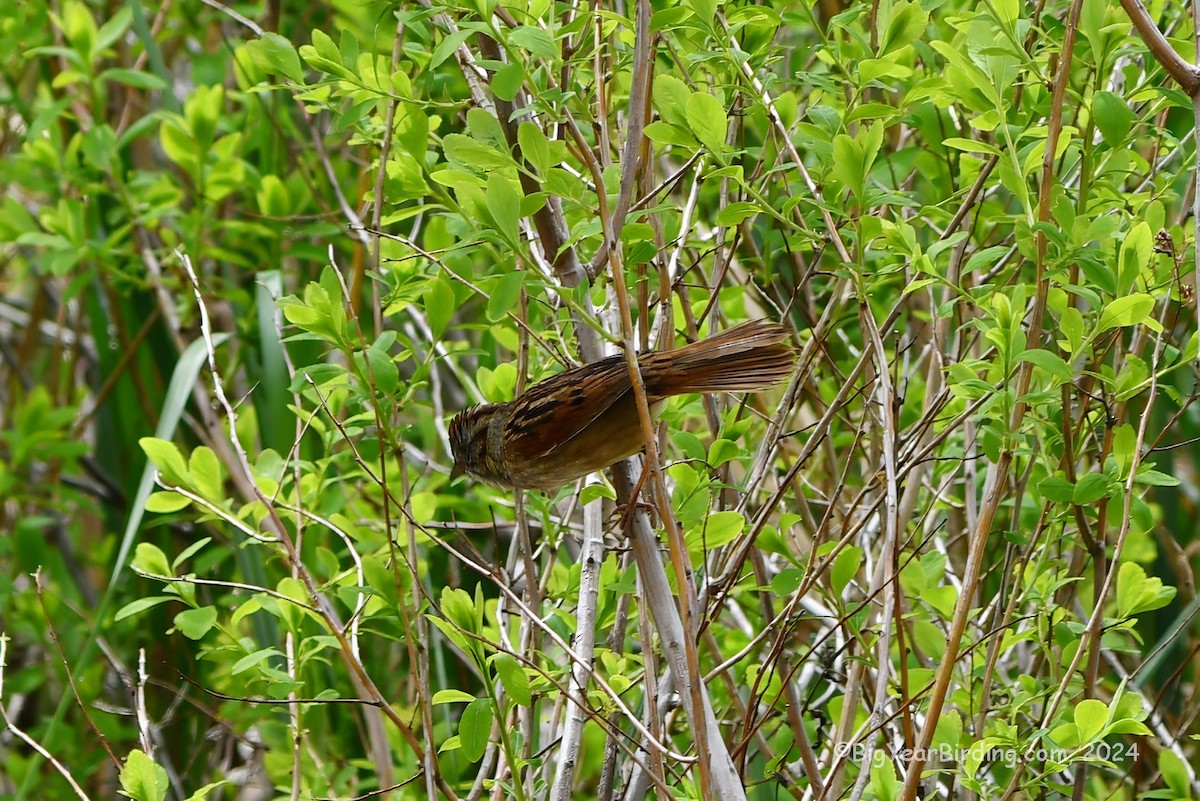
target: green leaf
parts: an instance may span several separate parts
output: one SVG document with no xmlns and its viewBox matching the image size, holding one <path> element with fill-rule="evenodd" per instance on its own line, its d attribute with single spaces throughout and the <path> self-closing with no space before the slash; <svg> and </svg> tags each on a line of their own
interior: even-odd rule
<svg viewBox="0 0 1200 801">
<path fill-rule="evenodd" d="M 147 542 L 139 542 L 136 547 L 133 565 L 142 572 L 158 576 L 174 577 L 173 572 L 164 553 L 154 544 Z"/>
<path fill-rule="evenodd" d="M 718 226 L 735 226 L 747 219 L 760 213 L 761 209 L 756 204 L 747 202 L 735 202 L 729 204 L 720 210 L 714 219 Z"/>
<path fill-rule="evenodd" d="M 491 88 L 496 97 L 508 102 L 513 101 L 520 89 L 525 78 L 525 72 L 523 66 L 519 63 L 511 63 L 495 72 L 491 81 Z"/>
<path fill-rule="evenodd" d="M 1174 791 L 1178 799 L 1188 799 L 1192 798 L 1190 778 L 1186 766 L 1182 760 L 1172 750 L 1162 750 L 1158 756 L 1158 768 L 1167 787 Z"/>
<path fill-rule="evenodd" d="M 538 172 L 544 175 L 555 163 L 551 156 L 550 144 L 540 126 L 528 121 L 522 121 L 518 127 L 518 142 L 523 156 Z"/>
<path fill-rule="evenodd" d="M 276 33 L 267 32 L 258 40 L 258 44 L 267 65 L 276 72 L 290 79 L 298 84 L 304 84 L 304 73 L 296 49 L 288 39 Z"/>
<path fill-rule="evenodd" d="M 144 752 L 134 749 L 128 756 L 119 774 L 119 779 L 123 793 L 135 801 L 164 801 L 169 787 L 168 777 L 165 769 L 152 761 Z"/>
<path fill-rule="evenodd" d="M 689 148 L 695 148 L 698 144 L 689 131 L 681 127 L 661 121 L 656 121 L 647 125 L 644 130 L 645 136 L 653 142 L 662 145 L 672 145 Z"/>
<path fill-rule="evenodd" d="M 583 488 L 580 494 L 580 502 L 583 506 L 597 499 L 602 498 L 612 500 L 616 500 L 616 495 L 614 490 L 609 486 L 605 484 L 589 484 Z"/>
<path fill-rule="evenodd" d="M 115 13 L 99 28 L 96 39 L 96 52 L 102 52 L 115 43 L 122 37 L 129 28 L 133 18 L 132 9 L 127 6 L 123 6 Z"/>
<path fill-rule="evenodd" d="M 560 54 L 553 38 L 548 32 L 538 27 L 526 25 L 513 30 L 509 36 L 509 43 L 526 50 L 534 55 L 550 61 L 560 58 Z"/>
<path fill-rule="evenodd" d="M 435 338 L 439 338 L 445 331 L 455 311 L 455 299 L 453 290 L 445 278 L 439 277 L 429 283 L 424 294 L 424 309 L 428 323 Z"/>
<path fill-rule="evenodd" d="M 1053 377 L 1058 379 L 1063 383 L 1070 383 L 1074 377 L 1074 372 L 1068 363 L 1056 354 L 1044 349 L 1030 349 L 1021 354 L 1020 360 L 1031 363 L 1047 372 Z"/>
<path fill-rule="evenodd" d="M 510 698 L 518 705 L 527 706 L 532 702 L 532 696 L 528 676 L 516 658 L 506 653 L 498 653 L 492 659 L 492 664 Z"/>
<path fill-rule="evenodd" d="M 469 762 L 476 762 L 482 757 L 488 743 L 493 720 L 493 711 L 491 701 L 484 699 L 478 699 L 469 703 L 460 718 L 458 732 L 464 757 Z"/>
<path fill-rule="evenodd" d="M 519 247 L 520 239 L 519 221 L 521 196 L 508 179 L 498 172 L 494 172 L 489 176 L 486 193 L 488 209 L 496 225 L 496 229 L 513 248 Z"/>
<path fill-rule="evenodd" d="M 880 41 L 878 54 L 882 56 L 892 53 L 911 43 L 922 35 L 928 22 L 928 16 L 919 3 L 901 0 L 891 5 L 892 12 L 884 34 Z"/>
<path fill-rule="evenodd" d="M 518 302 L 525 273 L 521 271 L 514 271 L 503 275 L 493 285 L 487 308 L 487 319 L 493 323 L 504 318 L 507 314 Z"/>
<path fill-rule="evenodd" d="M 131 87 L 155 91 L 160 91 L 166 88 L 166 84 L 158 76 L 137 70 L 122 68 L 111 68 L 101 72 L 99 76 L 102 81 L 119 83 Z"/>
<path fill-rule="evenodd" d="M 146 500 L 145 511 L 162 514 L 171 514 L 188 507 L 192 501 L 176 492 L 172 491 L 159 491 L 154 493 Z"/>
<path fill-rule="evenodd" d="M 243 657 L 234 663 L 230 670 L 231 675 L 237 675 L 250 669 L 273 657 L 282 656 L 282 654 L 278 649 L 271 647 L 258 650 Z"/>
<path fill-rule="evenodd" d="M 219 502 L 223 499 L 223 479 L 220 464 L 214 452 L 206 446 L 198 446 L 193 451 L 189 460 L 188 470 L 198 494 L 210 501 Z"/>
<path fill-rule="evenodd" d="M 1174 476 L 1158 471 L 1151 469 L 1141 469 L 1135 477 L 1135 482 L 1147 486 L 1174 487 L 1182 485 L 1180 480 Z"/>
<path fill-rule="evenodd" d="M 770 585 L 772 593 L 778 596 L 788 596 L 797 591 L 802 583 L 804 576 L 804 571 L 796 568 L 788 568 L 777 573 L 772 579 Z"/>
<path fill-rule="evenodd" d="M 737 443 L 727 439 L 719 438 L 713 442 L 709 449 L 707 456 L 707 463 L 712 468 L 718 467 L 727 462 L 740 456 L 742 452 Z"/>
<path fill-rule="evenodd" d="M 1069 481 L 1060 472 L 1039 482 L 1037 486 L 1038 491 L 1049 501 L 1061 503 L 1069 503 L 1073 501 L 1075 485 Z"/>
<path fill-rule="evenodd" d="M 149 459 L 157 469 L 164 483 L 174 486 L 191 487 L 191 479 L 182 456 L 174 443 L 151 437 L 143 437 L 138 441 Z"/>
<path fill-rule="evenodd" d="M 1075 504 L 1084 505 L 1092 504 L 1104 497 L 1108 497 L 1113 488 L 1113 482 L 1108 476 L 1102 473 L 1090 473 L 1078 479 L 1073 492 L 1072 500 Z"/>
<path fill-rule="evenodd" d="M 1099 91 L 1092 96 L 1092 118 L 1106 143 L 1115 148 L 1123 145 L 1137 118 L 1123 98 L 1111 92 Z"/>
<path fill-rule="evenodd" d="M 1074 721 L 1077 728 L 1081 744 L 1093 743 L 1103 730 L 1108 718 L 1108 709 L 1105 703 L 1096 699 L 1085 699 L 1074 706 Z"/>
<path fill-rule="evenodd" d="M 178 570 L 179 565 L 183 564 L 194 555 L 208 545 L 211 541 L 212 537 L 203 537 L 198 540 L 187 547 L 172 560 L 171 565 L 172 571 Z"/>
<path fill-rule="evenodd" d="M 207 784 L 202 787 L 186 799 L 186 801 L 205 801 L 210 793 L 215 790 L 223 787 L 231 783 L 227 781 L 220 781 Z"/>
<path fill-rule="evenodd" d="M 186 637 L 193 640 L 198 640 L 205 636 L 211 628 L 215 625 L 217 617 L 217 609 L 211 605 L 195 609 L 191 609 L 180 612 L 175 616 L 174 623 L 177 629 Z"/>
<path fill-rule="evenodd" d="M 967 152 L 998 156 L 1001 155 L 1001 150 L 995 146 L 979 140 L 954 137 L 950 137 L 945 139 L 941 142 L 944 146 Z"/>
<path fill-rule="evenodd" d="M 1138 277 L 1153 257 L 1153 237 L 1149 225 L 1144 220 L 1133 227 L 1127 235 L 1121 246 L 1118 273 L 1118 293 L 1123 295 L 1130 292 L 1135 285 Z"/>
<path fill-rule="evenodd" d="M 450 703 L 464 702 L 469 703 L 477 700 L 475 696 L 460 690 L 454 689 L 447 689 L 438 691 L 434 694 L 431 700 L 431 704 L 436 705 Z"/>
<path fill-rule="evenodd" d="M 699 141 L 714 155 L 719 157 L 724 153 L 727 128 L 727 120 L 725 110 L 718 98 L 706 93 L 697 92 L 692 94 L 687 103 L 686 112 L 689 127 Z"/>
<path fill-rule="evenodd" d="M 117 612 L 114 617 L 114 621 L 120 621 L 126 618 L 134 616 L 147 609 L 172 601 L 177 601 L 178 598 L 171 596 L 151 596 L 153 597 L 140 598 L 128 603 Z"/>
<path fill-rule="evenodd" d="M 715 18 L 719 0 L 686 0 L 686 4 L 694 10 L 696 19 L 703 25 L 711 27 Z"/>
<path fill-rule="evenodd" d="M 342 55 L 330 36 L 324 31 L 318 28 L 312 31 L 311 38 L 311 43 L 315 51 L 321 58 L 334 63 L 339 64 L 343 63 Z"/>
<path fill-rule="evenodd" d="M 257 204 L 261 213 L 266 217 L 286 218 L 291 212 L 291 206 L 286 188 L 282 180 L 277 175 L 267 174 L 262 179 L 256 197 Z"/>
<path fill-rule="evenodd" d="M 838 554 L 830 568 L 830 582 L 833 593 L 836 597 L 840 597 L 849 583 L 857 573 L 861 565 L 863 554 L 862 549 L 856 546 L 846 546 Z"/>
<path fill-rule="evenodd" d="M 386 396 L 391 396 L 395 394 L 399 385 L 399 377 L 397 365 L 389 353 L 373 344 L 362 353 L 365 362 L 364 366 L 369 368 L 369 379 L 373 386 L 375 391 Z"/>
<path fill-rule="evenodd" d="M 1177 592 L 1175 588 L 1165 586 L 1159 577 L 1148 577 L 1141 566 L 1133 562 L 1123 562 L 1119 570 L 1117 581 L 1117 597 L 1118 615 L 1123 618 L 1134 616 L 1144 612 L 1162 608 L 1173 600 Z"/>
<path fill-rule="evenodd" d="M 427 67 L 432 70 L 441 64 L 469 39 L 477 33 L 475 30 L 463 28 L 444 37 L 434 49 Z"/>
<path fill-rule="evenodd" d="M 1106 306 L 1101 315 L 1097 331 L 1102 332 L 1113 328 L 1133 326 L 1145 321 L 1154 308 L 1154 299 L 1150 294 L 1138 293 L 1115 299 Z"/>
<path fill-rule="evenodd" d="M 686 128 L 688 124 L 687 107 L 692 92 L 684 81 L 672 75 L 665 73 L 655 74 L 653 85 L 653 99 L 662 121 L 670 125 L 680 128 Z"/>
<path fill-rule="evenodd" d="M 691 535 L 687 537 L 689 548 L 704 548 L 711 549 L 716 548 L 728 543 L 741 534 L 745 526 L 745 519 L 741 513 L 733 511 L 720 511 L 708 515 L 701 527 L 693 531 Z"/>
</svg>

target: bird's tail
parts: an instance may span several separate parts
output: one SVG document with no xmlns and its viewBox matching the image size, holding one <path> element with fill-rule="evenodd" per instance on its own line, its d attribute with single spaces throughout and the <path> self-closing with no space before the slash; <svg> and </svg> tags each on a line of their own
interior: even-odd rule
<svg viewBox="0 0 1200 801">
<path fill-rule="evenodd" d="M 765 390 L 782 382 L 792 373 L 795 361 L 795 351 L 787 344 L 788 332 L 781 324 L 759 320 L 745 323 L 676 350 L 643 354 L 641 365 L 649 393 L 664 396 L 692 393 L 731 392 L 753 392 Z"/>
</svg>

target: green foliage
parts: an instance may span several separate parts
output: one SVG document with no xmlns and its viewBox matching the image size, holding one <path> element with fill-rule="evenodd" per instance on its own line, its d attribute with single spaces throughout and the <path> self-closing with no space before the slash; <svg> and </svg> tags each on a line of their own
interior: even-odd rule
<svg viewBox="0 0 1200 801">
<path fill-rule="evenodd" d="M 1073 36 L 1070 4 L 912 0 L 574 5 L 547 0 L 244 6 L 5 2 L 0 20 L 0 527 L 0 619 L 8 663 L 0 665 L 0 798 L 55 800 L 118 791 L 138 801 L 274 792 L 280 797 L 467 796 L 600 798 L 644 765 L 661 797 L 712 795 L 693 727 L 662 620 L 683 607 L 702 687 L 747 797 L 911 798 L 912 750 L 927 752 L 920 795 L 1195 799 L 1196 549 L 1195 220 L 1188 218 L 1197 160 L 1191 103 L 1133 33 L 1120 4 L 1084 0 Z M 468 404 L 504 402 L 577 361 L 589 336 L 661 348 L 763 316 L 788 325 L 800 356 L 794 382 L 757 396 L 671 399 L 662 411 L 667 510 L 647 479 L 633 504 L 609 480 L 524 496 L 448 478 L 447 421 Z M 630 524 L 649 505 L 676 602 L 657 600 L 625 544 Z M 1186 8 L 1161 2 L 1150 9 L 1177 53 L 1194 53 Z M 586 508 L 602 521 L 610 548 L 598 555 L 579 544 Z"/>
</svg>

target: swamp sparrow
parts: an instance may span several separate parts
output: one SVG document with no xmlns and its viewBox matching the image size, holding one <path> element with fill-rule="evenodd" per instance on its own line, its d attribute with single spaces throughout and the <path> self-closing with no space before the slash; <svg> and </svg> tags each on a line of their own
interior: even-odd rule
<svg viewBox="0 0 1200 801">
<path fill-rule="evenodd" d="M 625 356 L 616 355 L 568 370 L 539 383 L 511 402 L 473 406 L 456 415 L 449 426 L 449 440 L 455 463 L 451 478 L 465 473 L 488 484 L 504 488 L 529 488 L 550 491 L 640 452 L 645 445 Z M 658 413 L 669 396 L 691 393 L 750 392 L 762 391 L 783 381 L 793 369 L 795 354 L 785 341 L 789 333 L 783 326 L 765 321 L 752 321 L 675 350 L 639 354 L 638 362 L 652 416 Z"/>
</svg>

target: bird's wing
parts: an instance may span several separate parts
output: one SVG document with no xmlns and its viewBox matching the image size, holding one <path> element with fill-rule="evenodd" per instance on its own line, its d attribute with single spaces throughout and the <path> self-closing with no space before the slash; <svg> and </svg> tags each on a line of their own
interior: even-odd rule
<svg viewBox="0 0 1200 801">
<path fill-rule="evenodd" d="M 624 356 L 613 356 L 567 371 L 535 385 L 514 401 L 514 408 L 505 428 L 504 441 L 510 458 L 523 459 L 544 458 L 553 451 L 571 441 L 608 410 L 631 387 Z"/>
</svg>

